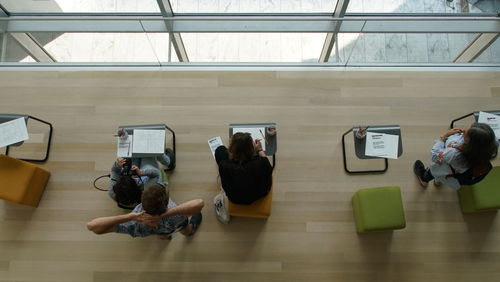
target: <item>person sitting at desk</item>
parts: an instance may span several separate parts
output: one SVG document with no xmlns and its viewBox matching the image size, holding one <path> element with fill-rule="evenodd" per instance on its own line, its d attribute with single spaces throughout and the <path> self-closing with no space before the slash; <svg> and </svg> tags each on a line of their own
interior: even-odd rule
<svg viewBox="0 0 500 282">
<path fill-rule="evenodd" d="M 259 140 L 254 141 L 249 133 L 242 133 L 240 132 L 233 135 L 228 149 L 224 146 L 219 146 L 215 152 L 215 158 L 218 165 L 223 189 L 231 202 L 237 204 L 250 204 L 257 200 L 266 196 L 270 190 L 272 185 L 272 174 L 273 170 L 271 165 L 263 150 Z"/>
<path fill-rule="evenodd" d="M 117 202 L 119 207 L 128 209 L 132 209 L 140 203 L 141 195 L 143 190 L 148 187 L 158 183 L 167 186 L 168 182 L 162 179 L 162 174 L 158 162 L 162 163 L 163 165 L 167 166 L 167 170 L 171 170 L 175 165 L 175 159 L 173 151 L 167 148 L 162 156 L 156 157 L 149 157 L 128 159 L 129 163 L 123 158 L 118 158 L 111 168 L 110 179 L 108 191 L 108 195 Z"/>
<path fill-rule="evenodd" d="M 189 236 L 193 235 L 199 226 L 202 220 L 202 216 L 201 211 L 204 205 L 204 201 L 200 199 L 192 200 L 177 206 L 170 198 L 168 193 L 165 187 L 159 184 L 155 184 L 145 189 L 141 197 L 141 203 L 135 207 L 131 213 L 122 215 L 96 218 L 87 223 L 87 229 L 97 234 L 102 234 L 114 232 L 118 233 L 127 234 L 133 237 L 144 237 L 152 235 L 158 235 L 160 239 L 169 239 L 172 234 L 178 231 L 185 236 Z"/>
<path fill-rule="evenodd" d="M 414 172 L 423 188 L 427 187 L 428 182 L 434 179 L 434 185 L 439 186 L 443 183 L 457 191 L 463 185 L 472 185 L 482 180 L 489 172 L 492 168 L 490 160 L 496 156 L 498 148 L 498 144 L 494 132 L 489 125 L 482 123 L 473 123 L 471 126 L 465 129 L 454 128 L 447 131 L 436 141 L 431 151 L 431 156 L 430 167 L 426 169 L 422 161 L 418 160 L 414 163 Z"/>
</svg>

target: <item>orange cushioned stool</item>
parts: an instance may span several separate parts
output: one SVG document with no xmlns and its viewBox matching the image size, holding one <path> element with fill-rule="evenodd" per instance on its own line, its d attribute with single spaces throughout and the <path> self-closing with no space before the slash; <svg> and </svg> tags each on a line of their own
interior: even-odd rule
<svg viewBox="0 0 500 282">
<path fill-rule="evenodd" d="M 231 216 L 243 217 L 258 218 L 267 218 L 270 216 L 272 207 L 272 187 L 269 193 L 265 197 L 258 200 L 249 205 L 243 205 L 235 204 L 229 201 L 228 202 L 228 209 Z"/>
<path fill-rule="evenodd" d="M 4 155 L 0 155 L 0 198 L 14 203 L 36 207 L 37 207 L 42 196 L 50 176 L 51 173 L 31 163 L 9 157 Z"/>
</svg>

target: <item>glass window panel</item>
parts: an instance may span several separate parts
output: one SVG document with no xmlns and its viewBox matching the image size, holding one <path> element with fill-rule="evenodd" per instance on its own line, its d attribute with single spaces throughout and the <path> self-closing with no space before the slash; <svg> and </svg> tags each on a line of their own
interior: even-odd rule
<svg viewBox="0 0 500 282">
<path fill-rule="evenodd" d="M 475 59 L 472 61 L 475 63 L 500 63 L 500 41 L 499 37 L 485 50 Z"/>
<path fill-rule="evenodd" d="M 324 12 L 333 13 L 337 0 L 171 0 L 173 11 L 179 13 L 262 13 L 296 13 L 319 12 Z"/>
<path fill-rule="evenodd" d="M 168 34 L 164 33 L 158 34 L 132 33 L 65 33 L 63 34 L 31 33 L 58 62 L 158 62 L 163 60 L 167 60 L 167 52 L 155 52 L 161 50 L 168 49 Z"/>
<path fill-rule="evenodd" d="M 347 13 L 496 13 L 500 8 L 500 1 L 492 0 L 483 1 L 471 0 L 470 1 L 456 0 L 449 1 L 445 0 L 350 0 Z"/>
<path fill-rule="evenodd" d="M 377 63 L 451 63 L 471 41 L 477 34 L 430 34 L 400 33 L 382 34 L 372 33 L 368 34 L 352 33 L 341 33 L 338 37 L 337 43 L 330 57 L 330 62 L 349 63 L 360 63 L 364 64 Z"/>
<path fill-rule="evenodd" d="M 188 55 L 190 62 L 317 62 L 325 39 L 326 34 L 322 33 L 240 33 L 184 33 L 182 36 Z"/>
<path fill-rule="evenodd" d="M 88 12 L 92 13 L 109 12 L 131 13 L 150 12 L 160 12 L 158 5 L 156 0 L 46 0 L 42 1 L 38 0 L 0 0 L 0 4 L 8 11 L 14 13 L 69 13 Z"/>
<path fill-rule="evenodd" d="M 9 34 L 2 34 L 0 41 L 1 45 L 0 50 L 0 62 L 36 62 L 15 39 Z"/>
</svg>

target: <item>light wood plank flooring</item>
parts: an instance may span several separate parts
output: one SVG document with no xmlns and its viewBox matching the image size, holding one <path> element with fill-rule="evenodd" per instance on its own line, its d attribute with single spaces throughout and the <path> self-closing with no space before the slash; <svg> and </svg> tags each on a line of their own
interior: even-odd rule
<svg viewBox="0 0 500 282">
<path fill-rule="evenodd" d="M 41 72 L 1 71 L 0 76 L 0 112 L 29 114 L 52 122 L 55 128 L 51 157 L 44 167 L 53 173 L 38 209 L 28 208 L 0 201 L 0 281 L 385 281 L 500 281 L 500 218 L 494 213 L 464 216 L 460 213 L 456 193 L 447 187 L 421 189 L 411 171 L 412 162 L 419 157 L 426 162 L 433 142 L 447 127 L 452 119 L 478 109 L 500 109 L 500 73 L 484 72 L 272 72 L 229 71 L 225 72 L 154 71 L 132 72 Z M 119 124 L 142 124 L 166 123 L 177 132 L 177 168 L 170 178 L 171 195 L 177 203 L 199 197 L 205 199 L 204 221 L 195 237 L 186 238 L 178 233 L 170 243 L 153 238 L 136 239 L 116 234 L 98 236 L 86 230 L 85 223 L 95 217 L 121 213 L 105 193 L 92 189 L 92 179 L 107 172 L 115 158 L 116 142 L 112 135 Z M 236 218 L 228 225 L 221 225 L 215 217 L 211 199 L 218 191 L 216 166 L 207 145 L 207 138 L 221 135 L 227 144 L 227 124 L 237 122 L 276 122 L 278 126 L 278 149 L 272 214 L 268 221 Z M 341 134 L 352 126 L 366 124 L 401 124 L 404 153 L 400 159 L 391 161 L 389 170 L 386 174 L 354 176 L 345 174 L 342 166 Z M 408 228 L 390 233 L 356 235 L 350 198 L 358 188 L 401 185 Z M 349 160 L 354 168 L 377 167 L 381 162 L 356 160 L 349 145 Z M 42 129 L 35 129 L 34 143 L 41 140 Z M 470 120 L 458 124 L 465 126 Z"/>
</svg>

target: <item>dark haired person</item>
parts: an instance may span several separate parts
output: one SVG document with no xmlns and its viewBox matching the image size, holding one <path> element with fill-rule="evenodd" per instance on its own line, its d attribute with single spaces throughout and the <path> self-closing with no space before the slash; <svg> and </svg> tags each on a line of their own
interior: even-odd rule
<svg viewBox="0 0 500 282">
<path fill-rule="evenodd" d="M 158 235 L 160 239 L 166 239 L 172 234 L 178 231 L 185 236 L 190 236 L 194 234 L 202 220 L 201 211 L 204 205 L 203 200 L 199 199 L 189 201 L 177 206 L 169 197 L 169 195 L 164 186 L 156 184 L 145 189 L 142 194 L 141 199 L 141 204 L 137 205 L 132 212 L 128 214 L 106 217 L 97 218 L 87 223 L 87 228 L 91 231 L 97 234 L 103 234 L 113 232 L 127 234 L 133 237 L 144 237 L 152 235 Z"/>
<path fill-rule="evenodd" d="M 414 171 L 421 185 L 425 188 L 429 181 L 433 180 L 436 186 L 443 184 L 457 190 L 463 185 L 471 185 L 480 181 L 485 177 L 492 168 L 490 160 L 496 156 L 498 148 L 498 144 L 494 132 L 489 125 L 482 123 L 473 123 L 471 126 L 465 129 L 454 128 L 447 131 L 436 141 L 431 151 L 431 156 L 430 167 L 426 169 L 423 163 L 418 159 L 414 164 Z"/>
<path fill-rule="evenodd" d="M 140 203 L 141 195 L 142 191 L 146 188 L 157 183 L 165 186 L 169 183 L 165 180 L 162 180 L 162 176 L 158 162 L 164 164 L 169 170 L 175 166 L 173 150 L 167 148 L 164 155 L 158 157 L 132 158 L 132 164 L 130 169 L 133 173 L 124 174 L 123 170 L 126 160 L 122 158 L 118 158 L 113 165 L 111 169 L 109 186 L 108 191 L 108 195 L 117 202 L 120 207 L 124 208 L 133 209 L 136 205 Z"/>
<path fill-rule="evenodd" d="M 219 168 L 219 174 L 221 178 L 222 187 L 226 195 L 230 201 L 236 204 L 250 204 L 259 199 L 266 196 L 270 190 L 272 185 L 272 167 L 262 148 L 262 146 L 259 140 L 254 141 L 249 133 L 235 133 L 232 137 L 230 142 L 229 149 L 224 146 L 219 146 L 215 152 L 215 158 Z"/>
</svg>

